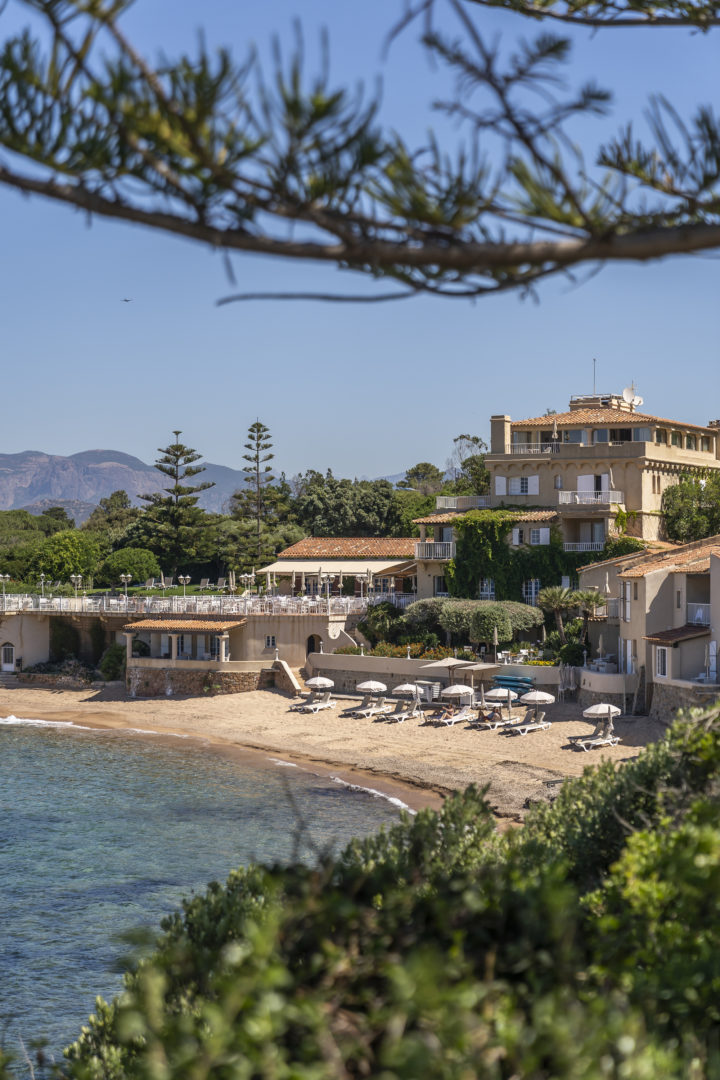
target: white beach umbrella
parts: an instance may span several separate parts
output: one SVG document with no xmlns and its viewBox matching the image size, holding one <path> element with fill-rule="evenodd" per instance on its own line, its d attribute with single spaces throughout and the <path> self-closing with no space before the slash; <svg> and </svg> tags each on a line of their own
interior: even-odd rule
<svg viewBox="0 0 720 1080">
<path fill-rule="evenodd" d="M 312 689 L 328 689 L 334 687 L 334 681 L 326 677 L 320 676 L 315 676 L 306 681 L 306 686 Z"/>
<path fill-rule="evenodd" d="M 387 691 L 387 686 L 382 682 L 374 680 L 369 680 L 357 685 L 356 689 L 362 692 L 371 693 L 382 693 Z"/>
<path fill-rule="evenodd" d="M 502 702 L 507 704 L 508 716 L 511 714 L 512 702 L 518 698 L 517 692 L 504 687 L 495 687 L 485 693 L 485 698 L 491 701 Z"/>
<path fill-rule="evenodd" d="M 620 708 L 609 703 L 596 703 L 583 711 L 583 716 L 590 719 L 595 719 L 605 717 L 619 716 L 621 712 Z"/>
<path fill-rule="evenodd" d="M 392 691 L 393 694 L 412 694 L 418 696 L 422 694 L 425 688 L 415 683 L 406 683 L 396 686 Z"/>
<path fill-rule="evenodd" d="M 547 692 L 538 690 L 532 690 L 521 696 L 520 701 L 525 704 L 535 705 L 535 715 L 537 718 L 539 704 L 550 704 L 555 702 L 555 697 L 551 694 Z"/>
<path fill-rule="evenodd" d="M 473 688 L 469 685 L 465 684 L 454 684 L 442 690 L 441 691 L 441 696 L 452 697 L 472 696 L 473 692 Z"/>
</svg>

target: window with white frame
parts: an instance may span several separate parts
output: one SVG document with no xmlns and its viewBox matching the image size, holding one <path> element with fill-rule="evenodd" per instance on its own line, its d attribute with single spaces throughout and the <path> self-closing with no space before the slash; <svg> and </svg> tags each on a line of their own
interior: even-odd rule
<svg viewBox="0 0 720 1080">
<path fill-rule="evenodd" d="M 512 495 L 521 495 L 528 494 L 529 486 L 529 478 L 525 476 L 513 477 L 509 478 L 508 494 Z"/>
<path fill-rule="evenodd" d="M 266 635 L 266 643 L 265 648 L 276 648 L 276 635 Z"/>
<path fill-rule="evenodd" d="M 518 547 L 524 543 L 524 529 L 517 527 L 512 529 L 512 546 Z"/>
<path fill-rule="evenodd" d="M 550 532 L 549 528 L 534 528 L 530 530 L 530 545 L 547 545 L 550 541 Z"/>
<path fill-rule="evenodd" d="M 668 651 L 666 647 L 656 646 L 656 654 L 655 675 L 659 678 L 665 678 L 668 674 L 668 666 L 667 655 Z"/>
<path fill-rule="evenodd" d="M 495 587 L 493 579 L 480 579 L 479 590 L 479 599 L 484 600 L 495 600 Z"/>
<path fill-rule="evenodd" d="M 522 593 L 524 602 L 535 606 L 537 605 L 537 599 L 540 588 L 540 579 L 527 579 L 522 586 Z"/>
</svg>

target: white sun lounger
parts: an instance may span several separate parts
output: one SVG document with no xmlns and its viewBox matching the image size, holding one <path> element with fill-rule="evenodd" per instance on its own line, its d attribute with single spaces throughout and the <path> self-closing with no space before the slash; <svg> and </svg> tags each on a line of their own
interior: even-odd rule
<svg viewBox="0 0 720 1080">
<path fill-rule="evenodd" d="M 472 726 L 487 730 L 494 730 L 516 726 L 520 722 L 518 717 L 511 717 L 509 718 L 502 718 L 495 720 L 479 719 L 474 722 Z"/>
<path fill-rule="evenodd" d="M 472 720 L 473 718 L 473 709 L 469 706 L 464 706 L 460 711 L 446 716 L 439 716 L 439 721 L 447 726 L 452 726 L 457 723 Z"/>
<path fill-rule="evenodd" d="M 538 714 L 537 720 L 527 721 L 525 720 L 508 729 L 508 734 L 515 734 L 526 735 L 531 732 L 547 729 L 551 727 L 551 722 L 544 720 L 545 714 L 546 713 L 542 712 Z"/>
<path fill-rule="evenodd" d="M 355 714 L 356 716 L 367 719 L 382 714 L 390 712 L 392 707 L 388 702 L 386 705 L 386 700 L 384 696 L 379 698 L 371 705 L 364 709 L 358 710 Z"/>
<path fill-rule="evenodd" d="M 338 702 L 331 699 L 331 691 L 327 691 L 316 700 L 312 702 L 308 702 L 301 706 L 299 711 L 304 712 L 310 712 L 314 713 L 329 708 L 335 708 Z"/>
<path fill-rule="evenodd" d="M 290 705 L 288 711 L 299 711 L 312 704 L 319 699 L 320 695 L 317 691 L 312 691 L 309 695 L 305 696 L 302 701 L 294 703 Z"/>
<path fill-rule="evenodd" d="M 619 737 L 615 735 L 606 735 L 602 736 L 589 736 L 585 738 L 577 738 L 573 740 L 575 746 L 581 747 L 583 751 L 587 751 L 605 746 L 613 746 L 619 743 Z"/>
<path fill-rule="evenodd" d="M 405 705 L 402 703 L 398 703 L 399 707 L 392 712 L 388 714 L 386 718 L 390 721 L 403 722 L 407 719 L 415 718 L 422 715 L 422 710 L 416 701 L 411 705 Z"/>
<path fill-rule="evenodd" d="M 356 707 L 349 708 L 341 714 L 350 717 L 355 717 L 363 714 L 366 709 L 370 708 L 373 703 L 374 699 L 373 695 L 367 693 L 360 704 Z"/>
</svg>

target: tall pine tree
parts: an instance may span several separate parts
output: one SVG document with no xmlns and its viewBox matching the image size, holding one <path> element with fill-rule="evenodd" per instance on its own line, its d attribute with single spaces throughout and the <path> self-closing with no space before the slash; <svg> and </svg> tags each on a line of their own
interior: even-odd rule
<svg viewBox="0 0 720 1080">
<path fill-rule="evenodd" d="M 204 471 L 204 466 L 195 464 L 202 457 L 194 450 L 179 442 L 180 430 L 174 431 L 175 441 L 167 447 L 157 451 L 162 455 L 155 463 L 155 467 L 171 481 L 162 491 L 140 496 L 149 505 L 143 518 L 143 524 L 147 537 L 146 545 L 168 564 L 171 574 L 175 576 L 181 563 L 198 557 L 203 539 L 204 510 L 197 506 L 199 493 L 214 486 L 214 482 L 207 481 L 189 486 L 186 481 Z"/>
<path fill-rule="evenodd" d="M 247 487 L 233 496 L 233 516 L 251 518 L 255 524 L 254 552 L 253 556 L 256 564 L 261 563 L 264 555 L 263 546 L 262 527 L 274 513 L 276 500 L 272 486 L 275 479 L 269 462 L 275 457 L 272 451 L 272 442 L 269 429 L 258 419 L 249 427 L 243 460 L 249 463 L 243 467 Z"/>
</svg>

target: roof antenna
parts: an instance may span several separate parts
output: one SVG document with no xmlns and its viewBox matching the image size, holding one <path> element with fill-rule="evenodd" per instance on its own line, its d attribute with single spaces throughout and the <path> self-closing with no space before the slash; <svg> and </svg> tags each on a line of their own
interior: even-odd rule
<svg viewBox="0 0 720 1080">
<path fill-rule="evenodd" d="M 597 362 L 595 358 L 593 358 L 593 397 L 596 393 L 596 364 Z"/>
</svg>

